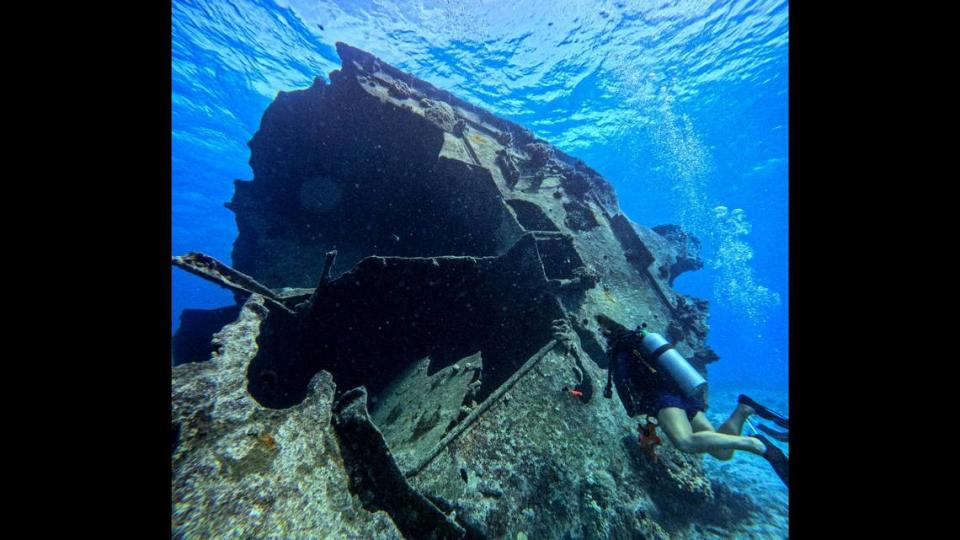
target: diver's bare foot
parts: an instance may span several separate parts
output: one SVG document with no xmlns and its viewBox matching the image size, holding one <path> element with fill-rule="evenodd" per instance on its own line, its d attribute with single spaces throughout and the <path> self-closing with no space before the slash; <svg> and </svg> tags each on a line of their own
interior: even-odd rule
<svg viewBox="0 0 960 540">
<path fill-rule="evenodd" d="M 755 409 L 743 403 L 739 403 L 737 407 L 739 411 L 747 415 L 748 416 L 756 414 Z"/>
<path fill-rule="evenodd" d="M 752 437 L 748 437 L 756 451 L 756 453 L 762 456 L 766 454 L 767 448 L 763 442 L 756 438 Z"/>
</svg>

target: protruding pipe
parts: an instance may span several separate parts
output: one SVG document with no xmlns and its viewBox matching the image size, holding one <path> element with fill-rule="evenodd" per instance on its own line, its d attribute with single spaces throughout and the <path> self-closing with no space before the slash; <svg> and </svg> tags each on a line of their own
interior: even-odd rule
<svg viewBox="0 0 960 540">
<path fill-rule="evenodd" d="M 172 256 L 172 264 L 216 284 L 232 290 L 248 294 L 258 294 L 266 298 L 269 304 L 277 307 L 291 314 L 295 313 L 282 303 L 282 299 L 275 294 L 272 290 L 261 284 L 251 277 L 234 269 L 222 262 L 208 255 L 198 252 L 190 252 L 183 256 Z"/>
<path fill-rule="evenodd" d="M 331 271 L 338 253 L 337 250 L 331 250 L 325 254 L 325 262 L 318 289 L 323 286 L 330 281 L 330 277 Z"/>
<path fill-rule="evenodd" d="M 302 314 L 310 314 L 315 303 L 324 290 L 326 286 L 330 281 L 331 271 L 338 253 L 337 250 L 330 250 L 325 255 L 324 267 L 318 284 L 313 293 L 305 304 L 301 304 L 297 306 L 301 311 Z"/>
</svg>

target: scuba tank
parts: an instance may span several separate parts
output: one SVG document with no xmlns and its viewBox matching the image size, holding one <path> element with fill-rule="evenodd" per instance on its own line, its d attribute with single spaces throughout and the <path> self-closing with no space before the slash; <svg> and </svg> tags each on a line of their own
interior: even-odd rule
<svg viewBox="0 0 960 540">
<path fill-rule="evenodd" d="M 645 331 L 645 323 L 635 331 L 641 338 L 641 353 L 647 360 L 655 362 L 658 366 L 669 374 L 687 397 L 694 397 L 701 394 L 707 386 L 707 382 L 682 355 L 678 353 L 668 341 L 661 334 Z"/>
</svg>

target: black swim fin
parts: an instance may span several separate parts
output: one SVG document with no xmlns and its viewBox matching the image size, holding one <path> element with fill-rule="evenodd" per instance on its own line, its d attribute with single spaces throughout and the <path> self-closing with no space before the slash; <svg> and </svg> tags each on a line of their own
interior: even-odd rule
<svg viewBox="0 0 960 540">
<path fill-rule="evenodd" d="M 759 424 L 758 429 L 769 435 L 775 439 L 782 442 L 789 442 L 789 436 L 788 432 L 783 432 L 775 430 L 763 424 Z"/>
<path fill-rule="evenodd" d="M 788 418 L 781 415 L 756 402 L 756 401 L 745 395 L 742 394 L 738 396 L 738 402 L 749 406 L 755 410 L 757 415 L 764 419 L 769 420 L 784 428 L 789 429 Z"/>
<path fill-rule="evenodd" d="M 771 465 L 774 470 L 784 483 L 785 485 L 789 486 L 789 461 L 786 455 L 768 439 L 762 435 L 751 435 L 763 442 L 766 447 L 766 451 L 763 456 Z"/>
</svg>

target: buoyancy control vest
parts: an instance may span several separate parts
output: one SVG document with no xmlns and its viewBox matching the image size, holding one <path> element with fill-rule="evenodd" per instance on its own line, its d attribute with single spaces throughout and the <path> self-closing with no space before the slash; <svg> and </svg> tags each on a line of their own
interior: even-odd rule
<svg viewBox="0 0 960 540">
<path fill-rule="evenodd" d="M 607 385 L 604 391 L 605 397 L 612 398 L 611 385 L 615 374 L 624 382 L 628 380 L 635 386 L 639 380 L 646 379 L 651 384 L 673 383 L 687 397 L 701 397 L 708 383 L 700 374 L 662 335 L 645 330 L 645 323 L 633 331 L 628 332 L 617 338 L 612 345 Z M 618 382 L 618 392 L 630 411 L 631 407 L 625 401 L 635 401 L 631 398 L 623 399 L 625 392 L 621 391 L 622 382 Z"/>
</svg>

